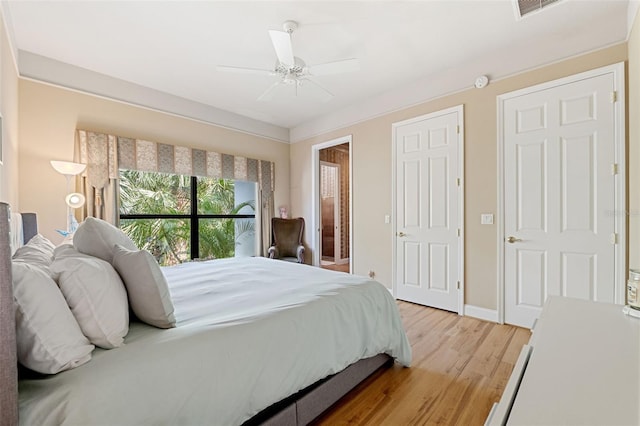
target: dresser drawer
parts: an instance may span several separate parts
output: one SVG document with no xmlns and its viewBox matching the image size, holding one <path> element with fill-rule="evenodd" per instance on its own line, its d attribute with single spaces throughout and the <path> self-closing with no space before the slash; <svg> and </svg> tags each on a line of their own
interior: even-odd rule
<svg viewBox="0 0 640 426">
<path fill-rule="evenodd" d="M 517 360 L 501 398 L 499 402 L 494 405 L 488 417 L 485 422 L 485 426 L 501 426 L 506 424 L 512 406 L 533 349 L 531 345 L 524 345 Z"/>
</svg>

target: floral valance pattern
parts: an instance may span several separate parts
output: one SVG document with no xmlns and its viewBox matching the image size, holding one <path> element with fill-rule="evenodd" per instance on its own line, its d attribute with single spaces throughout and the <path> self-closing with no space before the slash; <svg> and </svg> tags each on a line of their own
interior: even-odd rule
<svg viewBox="0 0 640 426">
<path fill-rule="evenodd" d="M 253 159 L 221 153 L 130 138 L 83 130 L 77 130 L 80 161 L 88 165 L 84 175 L 88 184 L 96 188 L 104 188 L 111 179 L 118 179 L 120 169 L 126 169 L 156 172 L 181 174 L 257 182 L 264 195 L 270 196 L 274 189 L 274 163 L 269 161 Z"/>
</svg>

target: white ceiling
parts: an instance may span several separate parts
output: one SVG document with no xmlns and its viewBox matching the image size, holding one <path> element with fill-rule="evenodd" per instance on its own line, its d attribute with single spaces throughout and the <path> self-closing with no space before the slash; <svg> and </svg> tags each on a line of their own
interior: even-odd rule
<svg viewBox="0 0 640 426">
<path fill-rule="evenodd" d="M 470 88 L 478 75 L 485 74 L 495 79 L 627 40 L 630 16 L 635 14 L 637 4 L 628 0 L 565 0 L 523 19 L 518 20 L 511 0 L 338 1 L 2 1 L 2 7 L 16 52 L 21 75 L 96 93 L 285 141 L 295 141 L 459 90 Z M 257 102 L 258 96 L 271 85 L 275 77 L 217 72 L 217 64 L 266 69 L 273 68 L 276 58 L 267 30 L 280 29 L 284 20 L 296 20 L 300 26 L 292 35 L 294 54 L 310 65 L 353 57 L 359 58 L 360 70 L 353 73 L 315 78 L 336 95 L 326 104 L 304 96 L 282 96 L 271 102 Z"/>
</svg>

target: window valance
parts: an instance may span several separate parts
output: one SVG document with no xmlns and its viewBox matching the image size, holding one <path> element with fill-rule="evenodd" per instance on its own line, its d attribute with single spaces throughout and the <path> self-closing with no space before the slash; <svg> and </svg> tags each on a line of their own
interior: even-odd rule
<svg viewBox="0 0 640 426">
<path fill-rule="evenodd" d="M 87 168 L 84 173 L 90 185 L 96 188 L 105 187 L 110 179 L 118 179 L 119 168 L 143 171 L 181 174 L 257 182 L 265 195 L 274 192 L 274 162 L 261 160 L 180 146 L 118 136 L 84 130 L 77 130 L 80 162 L 87 164 Z"/>
</svg>

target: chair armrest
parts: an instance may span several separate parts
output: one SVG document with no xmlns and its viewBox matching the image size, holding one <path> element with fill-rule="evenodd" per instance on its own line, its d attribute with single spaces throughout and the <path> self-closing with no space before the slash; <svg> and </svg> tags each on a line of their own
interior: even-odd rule
<svg viewBox="0 0 640 426">
<path fill-rule="evenodd" d="M 304 263 L 304 253 L 305 249 L 303 245 L 299 245 L 297 248 L 297 255 L 298 263 Z"/>
</svg>

